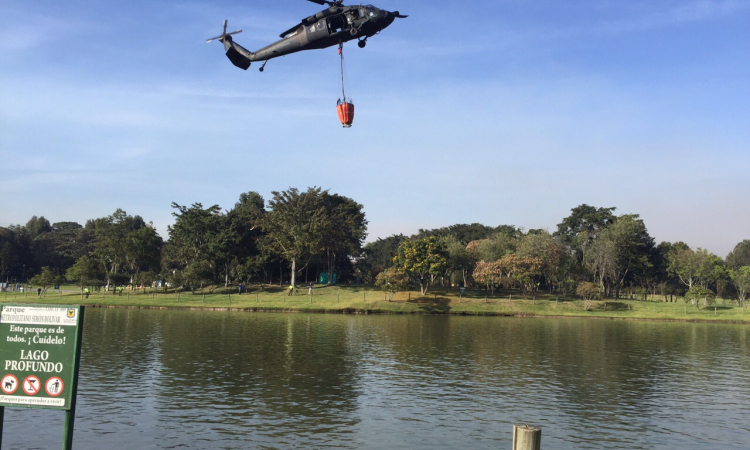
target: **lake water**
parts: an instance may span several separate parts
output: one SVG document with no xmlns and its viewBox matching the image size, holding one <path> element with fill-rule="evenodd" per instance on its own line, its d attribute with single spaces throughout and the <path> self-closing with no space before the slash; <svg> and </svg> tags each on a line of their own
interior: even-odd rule
<svg viewBox="0 0 750 450">
<path fill-rule="evenodd" d="M 604 320 L 423 316 L 366 316 L 106 309 L 86 310 L 74 445 L 76 450 L 103 449 L 423 449 L 436 450 L 511 449 L 513 423 L 527 423 L 542 426 L 542 449 L 750 449 L 750 328 L 740 325 L 609 321 Z M 48 449 L 61 447 L 64 412 L 6 408 L 3 449 Z"/>
</svg>

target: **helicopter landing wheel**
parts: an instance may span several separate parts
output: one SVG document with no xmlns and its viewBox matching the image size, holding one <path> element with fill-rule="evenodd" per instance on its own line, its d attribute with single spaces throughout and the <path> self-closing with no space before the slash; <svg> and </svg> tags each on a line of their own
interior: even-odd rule
<svg viewBox="0 0 750 450">
<path fill-rule="evenodd" d="M 266 60 L 266 62 L 265 60 L 263 64 L 259 69 L 259 70 L 261 73 L 264 72 L 265 65 L 267 64 L 268 60 Z"/>
<path fill-rule="evenodd" d="M 358 45 L 359 48 L 365 48 L 367 42 L 365 41 L 367 40 L 360 40 L 357 45 Z"/>
</svg>

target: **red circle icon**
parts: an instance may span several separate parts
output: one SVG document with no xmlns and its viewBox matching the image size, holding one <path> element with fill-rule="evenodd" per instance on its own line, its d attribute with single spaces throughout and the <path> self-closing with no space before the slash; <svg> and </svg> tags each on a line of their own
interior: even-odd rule
<svg viewBox="0 0 750 450">
<path fill-rule="evenodd" d="M 24 392 L 28 395 L 34 395 L 38 393 L 41 387 L 41 383 L 38 377 L 33 375 L 29 375 L 24 379 L 22 387 Z"/>
<path fill-rule="evenodd" d="M 13 374 L 9 374 L 4 376 L 0 382 L 0 388 L 4 393 L 9 395 L 15 392 L 18 386 L 18 380 Z"/>
<path fill-rule="evenodd" d="M 45 384 L 45 389 L 47 394 L 52 397 L 57 397 L 62 393 L 64 385 L 62 381 L 59 377 L 50 377 Z"/>
</svg>

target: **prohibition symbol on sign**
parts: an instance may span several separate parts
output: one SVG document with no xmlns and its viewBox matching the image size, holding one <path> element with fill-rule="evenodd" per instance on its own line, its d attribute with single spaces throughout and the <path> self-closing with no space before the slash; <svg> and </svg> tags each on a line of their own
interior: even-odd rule
<svg viewBox="0 0 750 450">
<path fill-rule="evenodd" d="M 28 375 L 24 380 L 23 384 L 23 388 L 24 392 L 28 395 L 34 395 L 38 393 L 41 387 L 41 383 L 38 377 L 32 375 Z"/>
<path fill-rule="evenodd" d="M 0 382 L 0 388 L 4 393 L 9 395 L 15 392 L 18 386 L 18 381 L 16 377 L 12 373 L 4 376 Z"/>
<path fill-rule="evenodd" d="M 64 386 L 62 380 L 58 377 L 50 377 L 45 384 L 46 393 L 50 396 L 54 397 L 59 396 L 62 392 Z"/>
</svg>

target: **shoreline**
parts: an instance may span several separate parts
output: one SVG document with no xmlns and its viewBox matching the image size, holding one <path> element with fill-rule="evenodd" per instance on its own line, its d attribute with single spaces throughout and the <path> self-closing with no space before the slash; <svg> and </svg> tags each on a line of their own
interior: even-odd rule
<svg viewBox="0 0 750 450">
<path fill-rule="evenodd" d="M 735 324 L 740 325 L 750 325 L 750 320 L 713 319 L 685 318 L 632 317 L 614 316 L 572 315 L 553 315 L 526 313 L 487 312 L 471 312 L 467 311 L 451 312 L 399 311 L 391 311 L 379 309 L 368 309 L 346 308 L 334 309 L 314 308 L 298 309 L 288 308 L 284 309 L 263 307 L 197 306 L 116 305 L 106 304 L 88 304 L 82 303 L 82 305 L 90 308 L 111 309 L 139 309 L 154 310 L 234 312 L 261 313 L 318 314 L 372 315 L 430 315 L 453 316 L 496 317 L 521 318 L 586 319 L 603 320 L 670 322 Z"/>
<path fill-rule="evenodd" d="M 43 305 L 68 304 L 84 305 L 95 308 L 146 309 L 172 310 L 335 314 L 392 314 L 512 317 L 519 318 L 569 318 L 703 323 L 750 324 L 750 313 L 746 314 L 735 302 L 721 299 L 710 305 L 692 305 L 676 298 L 655 296 L 638 300 L 624 298 L 586 301 L 576 298 L 567 298 L 547 293 L 538 293 L 537 299 L 523 298 L 517 290 L 498 290 L 491 294 L 482 290 L 467 290 L 462 293 L 455 289 L 446 288 L 432 289 L 426 296 L 417 291 L 398 292 L 389 299 L 388 294 L 369 285 L 341 285 L 331 286 L 315 285 L 312 291 L 302 289 L 290 297 L 286 289 L 276 286 L 254 286 L 239 295 L 236 289 L 220 287 L 201 292 L 166 291 L 153 289 L 118 292 L 92 292 L 88 299 L 66 285 L 62 290 L 49 291 L 42 297 L 29 293 L 5 292 L 0 295 L 0 303 L 31 303 Z"/>
</svg>

